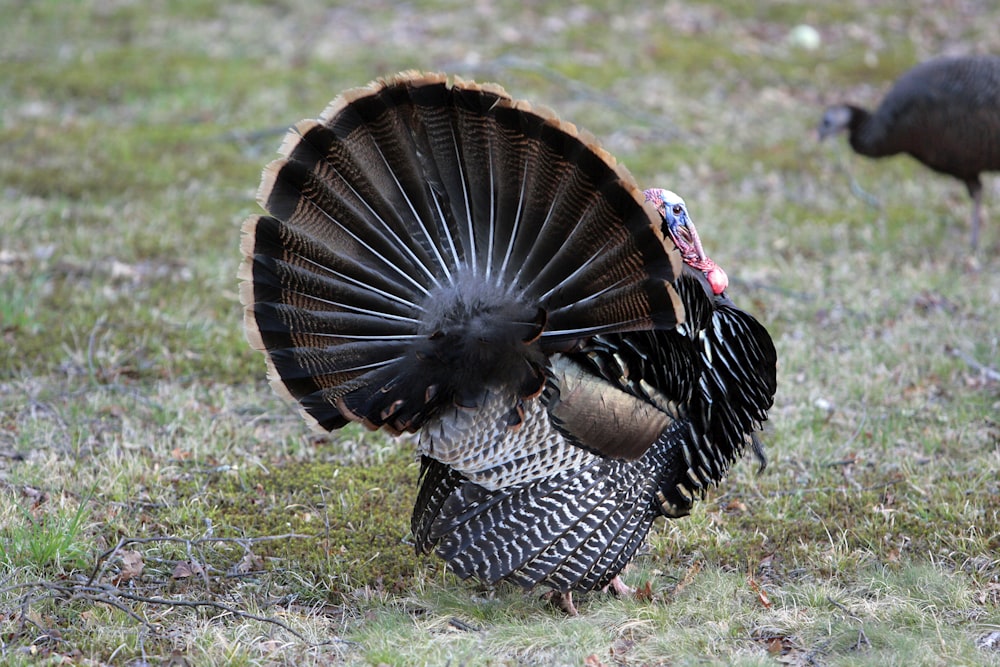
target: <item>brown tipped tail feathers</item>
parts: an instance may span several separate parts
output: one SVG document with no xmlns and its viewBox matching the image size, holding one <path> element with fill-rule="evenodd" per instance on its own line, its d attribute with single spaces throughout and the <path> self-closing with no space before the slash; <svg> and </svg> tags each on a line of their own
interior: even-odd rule
<svg viewBox="0 0 1000 667">
<path fill-rule="evenodd" d="M 245 222 L 240 286 L 249 341 L 266 355 L 270 380 L 277 390 L 297 402 L 310 420 L 329 430 L 353 421 L 391 433 L 414 432 L 424 468 L 412 520 L 418 551 L 435 550 L 460 576 L 568 591 L 607 585 L 633 556 L 657 515 L 682 516 L 709 484 L 718 483 L 764 422 L 775 391 L 775 352 L 765 328 L 710 286 L 703 272 L 685 263 L 665 222 L 625 170 L 589 136 L 545 110 L 512 99 L 498 87 L 409 72 L 340 95 L 319 118 L 295 125 L 282 146 L 282 157 L 266 167 L 257 199 L 268 213 Z"/>
</svg>

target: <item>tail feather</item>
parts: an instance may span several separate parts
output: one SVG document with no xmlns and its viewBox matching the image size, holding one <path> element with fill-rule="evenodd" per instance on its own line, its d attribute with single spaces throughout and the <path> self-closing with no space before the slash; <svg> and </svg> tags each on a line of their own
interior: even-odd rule
<svg viewBox="0 0 1000 667">
<path fill-rule="evenodd" d="M 447 80 L 441 75 L 404 74 L 340 96 L 317 120 L 300 122 L 288 133 L 279 158 L 266 168 L 257 198 L 270 215 L 252 217 L 245 224 L 243 279 L 253 285 L 242 290 L 250 341 L 272 356 L 272 381 L 329 422 L 331 414 L 394 432 L 419 429 L 439 408 L 496 390 L 509 392 L 515 402 L 539 390 L 545 353 L 573 346 L 580 338 L 600 333 L 672 327 L 684 319 L 683 306 L 671 283 L 680 272 L 680 256 L 660 231 L 660 221 L 626 171 L 588 137 L 550 113 L 511 99 L 499 87 Z M 310 384 L 313 371 L 323 375 Z"/>
<path fill-rule="evenodd" d="M 368 156 L 353 156 L 321 125 L 300 124 L 295 131 L 302 132 L 300 144 L 308 147 L 307 151 L 295 150 L 286 158 L 274 161 L 266 168 L 259 197 L 263 206 L 276 218 L 300 235 L 316 240 L 345 259 L 340 263 L 383 272 L 386 279 L 393 280 L 425 299 L 430 292 L 430 287 L 437 283 L 433 261 L 419 246 L 410 243 L 408 225 L 414 222 L 406 216 L 409 199 L 398 194 L 397 181 L 381 174 L 389 167 Z M 328 155 L 319 156 L 317 145 L 330 144 Z M 384 189 L 377 184 L 389 181 Z"/>
<path fill-rule="evenodd" d="M 290 334 L 296 333 L 299 338 L 333 336 L 348 340 L 378 337 L 389 339 L 412 338 L 419 320 L 403 312 L 394 312 L 393 304 L 368 290 L 360 290 L 351 285 L 329 279 L 319 274 L 301 272 L 287 264 L 283 266 L 263 266 L 259 272 L 256 294 L 260 301 L 255 305 L 254 312 L 259 330 Z M 264 327 L 266 318 L 271 320 L 272 327 Z M 295 306 L 287 302 L 295 299 Z"/>
<path fill-rule="evenodd" d="M 253 270 L 253 293 L 246 296 L 258 302 L 282 302 L 305 307 L 379 312 L 389 315 L 406 316 L 418 321 L 420 309 L 414 292 L 385 274 L 357 261 L 353 256 L 336 254 L 325 244 L 308 237 L 270 217 L 259 217 L 253 220 L 252 231 L 248 235 L 254 245 L 249 250 L 255 258 Z"/>
</svg>

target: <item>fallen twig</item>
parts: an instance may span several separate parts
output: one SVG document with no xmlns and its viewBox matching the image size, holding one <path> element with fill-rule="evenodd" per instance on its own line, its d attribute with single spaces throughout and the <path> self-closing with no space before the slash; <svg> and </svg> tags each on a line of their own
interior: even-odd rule
<svg viewBox="0 0 1000 667">
<path fill-rule="evenodd" d="M 468 623 L 467 623 L 456 617 L 452 617 L 449 621 L 449 625 L 459 630 L 467 632 L 479 632 L 480 628 L 474 626 Z"/>
<path fill-rule="evenodd" d="M 1000 371 L 985 365 L 979 362 L 967 353 L 953 346 L 946 346 L 945 349 L 948 354 L 957 358 L 963 361 L 972 368 L 978 371 L 991 380 L 1000 382 Z"/>
<path fill-rule="evenodd" d="M 109 584 L 96 584 L 77 582 L 61 582 L 38 581 L 18 584 L 2 588 L 0 592 L 6 592 L 19 589 L 30 589 L 21 596 L 20 603 L 22 610 L 21 619 L 23 624 L 29 617 L 26 609 L 32 602 L 47 598 L 70 600 L 84 600 L 92 603 L 109 605 L 121 611 L 152 632 L 156 633 L 159 629 L 123 601 L 160 606 L 215 609 L 237 618 L 258 621 L 279 627 L 309 646 L 314 647 L 338 643 L 347 644 L 352 642 L 338 638 L 321 642 L 313 642 L 284 622 L 276 618 L 254 614 L 214 600 L 199 600 L 172 599 L 140 595 Z M 38 590 L 45 591 L 42 595 L 37 595 Z"/>
<path fill-rule="evenodd" d="M 853 195 L 865 203 L 869 206 L 878 210 L 882 209 L 881 201 L 874 195 L 868 192 L 862 188 L 853 175 L 850 175 L 850 190 Z"/>
<path fill-rule="evenodd" d="M 287 539 L 310 539 L 316 537 L 311 535 L 289 533 L 287 534 L 252 537 L 214 537 L 186 538 L 171 536 L 160 536 L 140 538 L 136 537 L 125 537 L 120 539 L 116 545 L 98 556 L 96 564 L 87 581 L 87 586 L 91 585 L 100 578 L 106 564 L 122 549 L 126 546 L 134 544 L 143 544 L 163 542 L 184 544 L 189 549 L 193 546 L 212 543 L 227 543 L 236 544 L 248 550 L 251 545 L 263 542 Z"/>
<path fill-rule="evenodd" d="M 871 647 L 871 643 L 863 629 L 863 623 L 862 619 L 850 612 L 846 606 L 838 602 L 828 595 L 825 599 L 832 605 L 844 613 L 849 618 L 859 624 L 858 631 L 858 637 L 856 641 L 850 648 L 850 650 L 860 650 L 865 646 Z"/>
<path fill-rule="evenodd" d="M 870 647 L 871 643 L 864 631 L 863 628 L 859 627 L 858 632 L 858 638 L 856 642 L 851 646 L 851 650 L 861 650 L 864 646 Z"/>
<path fill-rule="evenodd" d="M 329 641 L 317 643 L 312 642 L 285 623 L 275 618 L 258 615 L 243 611 L 222 603 L 210 600 L 175 600 L 153 597 L 148 597 L 122 591 L 114 587 L 100 587 L 103 593 L 109 588 L 115 596 L 132 601 L 156 605 L 197 608 L 202 607 L 217 609 L 239 618 L 254 620 L 275 625 L 285 630 L 303 642 L 312 646 L 343 642 L 339 638 L 334 641 Z M 99 598 L 94 601 L 101 601 Z"/>
</svg>

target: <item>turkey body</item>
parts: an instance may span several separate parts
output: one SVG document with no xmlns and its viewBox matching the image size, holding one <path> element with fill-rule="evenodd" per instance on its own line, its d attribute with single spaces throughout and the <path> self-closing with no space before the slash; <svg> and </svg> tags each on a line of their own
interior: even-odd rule
<svg viewBox="0 0 1000 667">
<path fill-rule="evenodd" d="M 846 130 L 851 147 L 861 155 L 877 158 L 904 153 L 909 154 L 933 170 L 952 176 L 964 182 L 973 202 L 971 222 L 971 244 L 974 249 L 978 246 L 981 215 L 981 172 L 1000 170 L 1000 56 L 970 56 L 966 57 L 942 57 L 919 64 L 905 73 L 897 80 L 874 112 L 852 105 L 841 104 L 827 108 L 819 127 L 820 139 Z"/>
<path fill-rule="evenodd" d="M 776 389 L 776 352 L 766 328 L 728 299 L 725 274 L 705 254 L 682 200 L 666 190 L 640 191 L 629 174 L 588 136 L 546 110 L 510 98 L 502 89 L 430 74 L 406 73 L 343 94 L 316 120 L 302 121 L 288 134 L 279 159 L 267 166 L 257 198 L 268 213 L 244 222 L 241 294 L 249 343 L 266 354 L 270 383 L 300 406 L 308 420 L 328 431 L 355 422 L 394 434 L 415 432 L 422 473 L 411 521 L 417 551 L 437 553 L 456 574 L 491 584 L 506 580 L 527 588 L 545 585 L 561 593 L 607 587 L 633 557 L 657 516 L 683 517 L 709 486 L 718 483 L 749 445 L 764 462 L 758 436 Z"/>
</svg>

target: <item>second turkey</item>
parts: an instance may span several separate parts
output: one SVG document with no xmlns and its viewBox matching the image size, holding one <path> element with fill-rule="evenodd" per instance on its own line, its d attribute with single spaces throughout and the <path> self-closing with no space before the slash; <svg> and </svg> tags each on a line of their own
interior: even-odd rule
<svg viewBox="0 0 1000 667">
<path fill-rule="evenodd" d="M 852 104 L 837 104 L 827 108 L 817 128 L 820 140 L 846 131 L 851 148 L 862 156 L 878 158 L 907 153 L 934 171 L 952 176 L 963 182 L 972 200 L 970 224 L 970 244 L 973 251 L 978 249 L 982 216 L 982 172 L 1000 171 L 1000 56 L 970 56 L 938 57 L 919 64 L 901 75 L 874 112 Z"/>
</svg>

